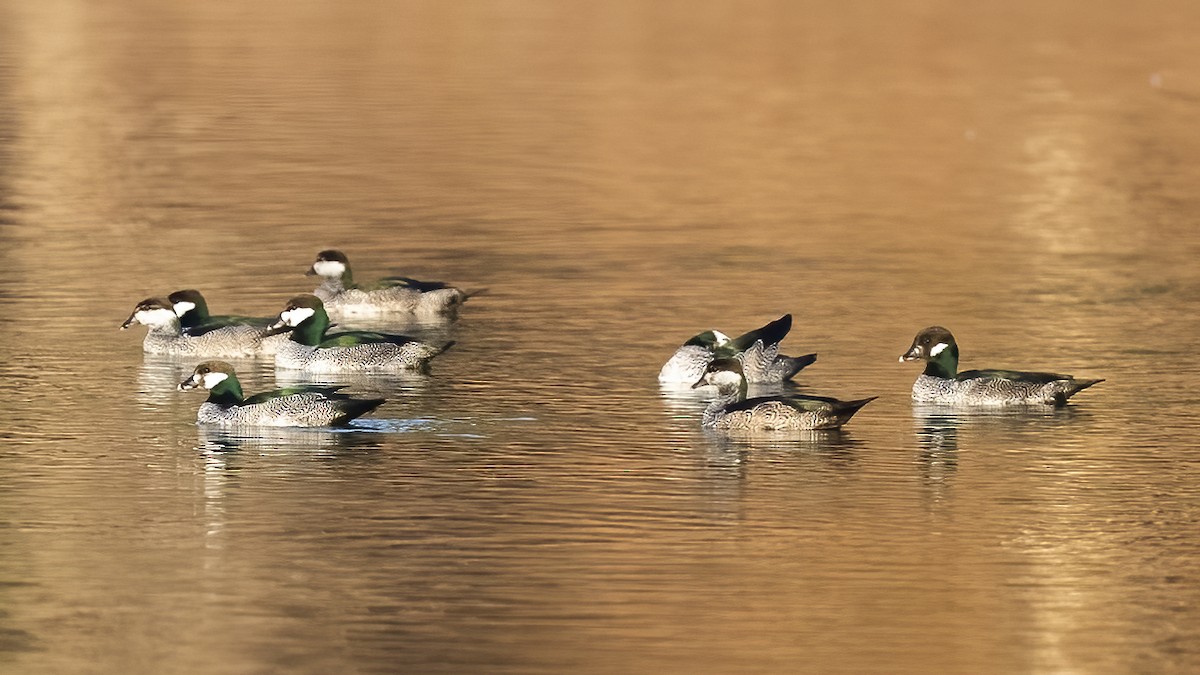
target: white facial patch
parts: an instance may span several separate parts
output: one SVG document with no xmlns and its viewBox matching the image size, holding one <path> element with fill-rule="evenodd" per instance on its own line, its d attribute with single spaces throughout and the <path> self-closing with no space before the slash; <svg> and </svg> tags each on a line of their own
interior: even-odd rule
<svg viewBox="0 0 1200 675">
<path fill-rule="evenodd" d="M 296 327 L 301 323 L 310 318 L 315 314 L 315 310 L 311 308 L 301 307 L 286 310 L 280 314 L 281 321 L 287 325 L 292 327 Z"/>
<path fill-rule="evenodd" d="M 719 387 L 726 386 L 736 386 L 740 385 L 742 377 L 737 373 L 726 370 L 721 370 L 709 374 L 708 378 L 708 382 Z"/>
<path fill-rule="evenodd" d="M 731 341 L 730 337 L 719 331 L 713 330 L 713 333 L 716 339 L 716 346 L 722 346 L 726 344 Z"/>
<path fill-rule="evenodd" d="M 936 356 L 946 349 L 949 345 L 946 343 L 939 343 L 931 348 L 929 353 L 931 357 Z"/>
<path fill-rule="evenodd" d="M 228 374 L 216 371 L 207 373 L 202 376 L 203 385 L 205 389 L 211 389 L 228 379 Z"/>
<path fill-rule="evenodd" d="M 162 326 L 167 325 L 178 318 L 173 310 L 169 310 L 164 308 L 156 308 L 137 311 L 135 314 L 136 321 L 144 325 L 151 326 Z"/>
<path fill-rule="evenodd" d="M 195 308 L 196 304 L 188 301 L 175 302 L 173 306 L 175 314 L 180 317 Z"/>
<path fill-rule="evenodd" d="M 324 260 L 315 262 L 312 266 L 313 271 L 318 275 L 324 277 L 340 277 L 345 271 L 345 265 L 338 261 L 327 261 Z"/>
</svg>

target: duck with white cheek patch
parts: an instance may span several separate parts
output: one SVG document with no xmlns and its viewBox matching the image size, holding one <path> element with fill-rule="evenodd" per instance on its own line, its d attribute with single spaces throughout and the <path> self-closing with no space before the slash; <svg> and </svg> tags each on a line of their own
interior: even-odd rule
<svg viewBox="0 0 1200 675">
<path fill-rule="evenodd" d="M 408 314 L 424 319 L 452 319 L 456 317 L 458 309 L 467 299 L 484 291 L 467 292 L 439 281 L 421 281 L 406 277 L 386 277 L 367 284 L 354 283 L 347 255 L 337 250 L 326 250 L 320 252 L 308 271 L 309 276 L 321 276 L 322 282 L 313 293 L 324 302 L 327 313 L 339 320 L 358 318 L 374 318 L 395 314 Z"/>
<path fill-rule="evenodd" d="M 149 298 L 137 304 L 129 317 L 120 327 L 124 330 L 135 324 L 148 326 L 148 332 L 143 342 L 143 351 L 148 354 L 182 356 L 233 358 L 252 357 L 263 353 L 263 343 L 268 334 L 266 328 L 247 325 L 233 325 L 218 327 L 198 335 L 187 334 L 183 332 L 180 320 L 172 303 L 162 298 Z"/>
<path fill-rule="evenodd" d="M 429 344 L 407 336 L 369 331 L 349 331 L 327 334 L 330 322 L 322 301 L 315 296 L 306 294 L 292 298 L 268 332 L 289 333 L 289 340 L 278 348 L 274 359 L 277 368 L 316 374 L 341 373 L 392 373 L 427 369 L 430 361 L 455 343 Z"/>
<path fill-rule="evenodd" d="M 1067 399 L 1080 391 L 1105 380 L 1101 379 L 1077 379 L 1069 375 L 1051 373 L 990 369 L 958 372 L 959 348 L 951 332 L 940 326 L 932 326 L 919 331 L 908 350 L 900 357 L 900 361 L 926 361 L 925 369 L 915 382 L 912 389 L 913 402 L 960 406 L 1004 406 L 1037 405 L 1061 406 L 1066 404 Z"/>
<path fill-rule="evenodd" d="M 337 391 L 343 387 L 304 386 L 284 388 L 244 397 L 240 383 L 231 364 L 219 361 L 207 361 L 196 366 L 191 376 L 178 385 L 180 390 L 204 388 L 210 393 L 197 412 L 198 424 L 228 426 L 313 427 L 344 425 L 383 404 L 385 399 L 356 399 Z"/>
</svg>

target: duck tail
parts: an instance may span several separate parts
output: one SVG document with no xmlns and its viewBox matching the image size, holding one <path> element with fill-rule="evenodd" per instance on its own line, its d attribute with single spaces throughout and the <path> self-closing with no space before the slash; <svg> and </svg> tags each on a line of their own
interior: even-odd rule
<svg viewBox="0 0 1200 675">
<path fill-rule="evenodd" d="M 863 407 L 878 397 L 873 396 L 868 398 L 843 402 L 836 406 L 834 413 L 837 418 L 839 427 L 847 422 Z"/>
<path fill-rule="evenodd" d="M 338 402 L 338 410 L 343 414 L 332 421 L 331 425 L 343 425 L 377 408 L 384 403 L 387 399 L 347 399 Z"/>
<path fill-rule="evenodd" d="M 813 363 L 817 360 L 817 354 L 814 353 L 796 357 L 792 357 L 780 356 L 778 360 L 785 364 L 788 369 L 782 378 L 785 380 L 790 380 L 803 369 Z"/>
<path fill-rule="evenodd" d="M 1071 385 L 1067 393 L 1068 397 L 1084 389 L 1105 381 L 1102 377 L 1098 379 L 1078 379 L 1072 380 Z"/>
</svg>

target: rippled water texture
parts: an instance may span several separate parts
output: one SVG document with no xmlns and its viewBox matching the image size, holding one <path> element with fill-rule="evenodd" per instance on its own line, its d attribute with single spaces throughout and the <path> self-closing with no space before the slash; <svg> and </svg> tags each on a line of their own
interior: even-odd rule
<svg viewBox="0 0 1200 675">
<path fill-rule="evenodd" d="M 1200 4 L 1092 2 L 425 2 L 0 0 L 0 439 L 0 670 L 25 673 L 508 672 L 1182 673 L 1200 671 L 1200 465 L 1196 453 L 1200 283 Z M 362 279 L 397 273 L 486 289 L 451 327 L 412 326 L 415 333 L 458 341 L 427 377 L 345 378 L 352 392 L 391 400 L 351 429 L 224 434 L 193 425 L 202 394 L 172 390 L 194 364 L 141 355 L 142 330 L 116 330 L 139 299 L 199 287 L 216 313 L 271 314 L 312 282 L 302 274 L 319 249 L 344 248 Z M 791 311 L 797 319 L 784 351 L 821 355 L 799 378 L 800 391 L 850 398 L 878 395 L 842 432 L 729 440 L 699 430 L 704 393 L 659 390 L 655 372 L 681 341 L 708 327 L 738 334 Z M 1038 368 L 1108 379 L 1061 410 L 987 413 L 913 407 L 907 392 L 919 368 L 895 362 L 918 329 L 937 322 L 955 331 L 966 367 Z M 248 392 L 276 386 L 269 361 L 236 363 Z"/>
</svg>

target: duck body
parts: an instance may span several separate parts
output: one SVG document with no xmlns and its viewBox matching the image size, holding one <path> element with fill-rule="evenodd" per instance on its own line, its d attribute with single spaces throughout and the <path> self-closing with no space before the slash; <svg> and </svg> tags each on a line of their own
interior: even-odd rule
<svg viewBox="0 0 1200 675">
<path fill-rule="evenodd" d="M 280 345 L 275 355 L 275 364 L 277 368 L 316 374 L 372 372 L 377 373 L 397 372 L 427 369 L 430 360 L 452 346 L 453 342 L 435 345 L 401 335 L 362 331 L 350 331 L 326 335 L 330 322 L 320 299 L 311 295 L 302 295 L 292 299 L 270 330 L 289 333 L 288 339 Z"/>
<path fill-rule="evenodd" d="M 931 326 L 918 333 L 908 351 L 900 357 L 901 361 L 923 360 L 927 364 L 925 370 L 915 381 L 912 390 L 913 402 L 957 406 L 1063 406 L 1072 395 L 1105 380 L 1101 379 L 1081 379 L 1068 375 L 1054 373 L 995 369 L 972 370 L 957 372 L 959 349 L 951 333 L 941 326 Z"/>
<path fill-rule="evenodd" d="M 730 338 L 719 331 L 711 330 L 694 336 L 678 349 L 660 370 L 658 378 L 661 384 L 694 384 L 703 376 L 709 364 L 717 358 L 737 357 L 742 360 L 746 377 L 750 384 L 777 384 L 790 380 L 803 368 L 816 361 L 816 353 L 793 358 L 779 353 L 779 344 L 791 329 L 792 316 L 788 314 L 779 319 L 735 338 Z"/>
<path fill-rule="evenodd" d="M 712 384 L 717 385 L 719 395 L 706 409 L 702 418 L 702 427 L 725 431 L 760 432 L 838 429 L 875 397 L 849 401 L 843 401 L 835 398 L 803 395 L 773 396 L 746 398 L 748 385 L 741 362 L 731 358 L 715 359 L 707 369 L 703 380 L 695 385 Z"/>
<path fill-rule="evenodd" d="M 708 365 L 715 357 L 714 349 L 730 342 L 731 338 L 716 330 L 709 330 L 696 335 L 680 346 L 660 370 L 658 377 L 659 383 L 670 384 L 694 384 L 703 376 Z"/>
<path fill-rule="evenodd" d="M 135 324 L 147 325 L 148 331 L 143 343 L 143 351 L 147 354 L 209 358 L 248 358 L 262 354 L 267 333 L 266 329 L 245 325 L 231 325 L 214 328 L 195 334 L 184 333 L 178 317 L 169 301 L 158 298 L 150 298 L 140 303 L 120 328 L 125 329 Z"/>
<path fill-rule="evenodd" d="M 245 398 L 232 367 L 225 362 L 211 361 L 197 365 L 191 377 L 179 384 L 180 390 L 202 387 L 209 390 L 209 397 L 197 410 L 197 424 L 225 426 L 313 427 L 343 425 L 383 404 L 385 399 L 356 399 L 338 391 L 342 387 L 302 386 L 273 390 Z"/>
<path fill-rule="evenodd" d="M 421 281 L 405 277 L 385 277 L 371 284 L 355 284 L 348 260 L 344 253 L 336 250 L 327 250 L 319 253 L 307 274 L 321 276 L 322 282 L 312 293 L 322 300 L 329 315 L 340 320 L 376 318 L 392 314 L 410 314 L 422 318 L 454 318 L 459 308 L 472 294 L 439 281 Z"/>
<path fill-rule="evenodd" d="M 202 294 L 194 288 L 172 292 L 167 298 L 179 318 L 182 335 L 193 337 L 198 337 L 210 332 L 236 326 L 248 326 L 257 330 L 262 334 L 259 345 L 258 353 L 272 356 L 287 339 L 286 335 L 267 335 L 267 329 L 274 321 L 274 317 L 252 317 L 237 315 L 212 315 Z"/>
</svg>

